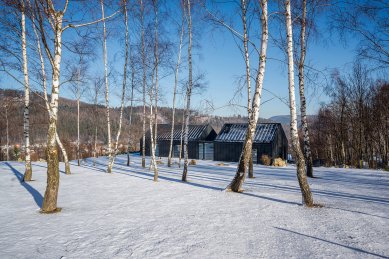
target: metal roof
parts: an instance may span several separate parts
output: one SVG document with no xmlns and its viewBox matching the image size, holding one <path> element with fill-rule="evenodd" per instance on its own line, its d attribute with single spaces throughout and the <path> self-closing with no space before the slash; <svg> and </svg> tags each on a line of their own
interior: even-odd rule
<svg viewBox="0 0 389 259">
<path fill-rule="evenodd" d="M 224 125 L 220 132 L 216 137 L 215 141 L 222 142 L 243 142 L 245 138 L 248 124 L 238 123 L 236 124 L 230 123 Z M 253 142 L 256 143 L 268 143 L 272 142 L 276 135 L 277 131 L 281 124 L 275 123 L 258 123 L 256 129 Z"/>
<path fill-rule="evenodd" d="M 202 138 L 206 138 L 206 132 L 208 125 L 189 125 L 188 134 L 188 141 L 201 140 Z M 170 140 L 171 138 L 171 124 L 158 124 L 157 130 L 158 130 L 157 136 L 157 140 Z M 181 138 L 182 125 L 175 125 L 174 127 L 173 136 L 173 140 L 180 140 Z M 150 137 L 150 132 L 146 133 L 146 137 Z"/>
</svg>

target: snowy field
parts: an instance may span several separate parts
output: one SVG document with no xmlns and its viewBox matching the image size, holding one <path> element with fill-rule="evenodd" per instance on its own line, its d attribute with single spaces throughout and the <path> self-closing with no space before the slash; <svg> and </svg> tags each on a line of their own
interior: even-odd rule
<svg viewBox="0 0 389 259">
<path fill-rule="evenodd" d="M 233 177 L 236 166 L 235 162 L 219 167 L 215 161 L 198 161 L 198 165 L 189 167 L 188 183 L 181 183 L 181 170 L 175 165 L 173 169 L 160 164 L 160 177 L 158 183 L 153 182 L 153 173 L 140 167 L 140 156 L 133 155 L 131 167 L 125 167 L 126 156 L 119 156 L 112 175 L 105 173 L 106 157 L 99 158 L 97 168 L 93 167 L 90 159 L 80 167 L 72 166 L 72 175 L 68 176 L 63 173 L 64 166 L 61 162 L 61 174 L 58 206 L 62 208 L 62 213 L 47 215 L 39 213 L 46 182 L 46 163 L 33 163 L 33 183 L 19 183 L 25 168 L 22 162 L 0 162 L 0 258 L 217 258 L 389 258 L 389 173 L 383 171 L 324 168 L 315 168 L 316 179 L 309 179 L 313 192 L 315 202 L 326 206 L 322 208 L 307 209 L 301 206 L 301 198 L 294 167 L 281 168 L 254 166 L 256 178 L 246 180 L 243 194 L 227 193 L 222 191 Z"/>
</svg>

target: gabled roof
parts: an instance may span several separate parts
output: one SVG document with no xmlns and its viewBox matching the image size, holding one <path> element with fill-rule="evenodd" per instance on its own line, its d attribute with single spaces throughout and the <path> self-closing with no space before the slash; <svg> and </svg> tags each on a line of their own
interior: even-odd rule
<svg viewBox="0 0 389 259">
<path fill-rule="evenodd" d="M 223 126 L 220 132 L 216 137 L 215 141 L 222 142 L 243 142 L 245 138 L 248 124 L 242 123 L 228 123 Z M 256 129 L 253 142 L 256 143 L 268 143 L 272 142 L 281 126 L 279 123 L 258 123 Z"/>
<path fill-rule="evenodd" d="M 200 140 L 205 140 L 210 132 L 213 130 L 212 127 L 206 124 L 207 125 L 189 125 L 188 128 L 188 139 L 189 141 Z M 171 124 L 158 124 L 157 131 L 158 129 L 157 140 L 170 140 L 171 138 Z M 180 140 L 181 138 L 182 129 L 182 125 L 175 125 L 174 127 L 173 136 L 173 140 Z M 150 136 L 150 132 L 148 131 L 146 135 L 147 138 L 151 137 Z"/>
</svg>

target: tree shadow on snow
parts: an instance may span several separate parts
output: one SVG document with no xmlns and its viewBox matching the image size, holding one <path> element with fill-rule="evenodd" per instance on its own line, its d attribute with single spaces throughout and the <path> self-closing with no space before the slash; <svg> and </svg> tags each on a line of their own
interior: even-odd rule
<svg viewBox="0 0 389 259">
<path fill-rule="evenodd" d="M 327 243 L 339 246 L 356 251 L 357 252 L 363 253 L 365 254 L 374 256 L 382 258 L 388 258 L 388 257 L 378 254 L 371 252 L 358 248 L 353 247 L 351 246 L 345 245 L 331 241 L 323 239 L 323 238 L 316 237 L 304 234 L 294 231 L 283 228 L 277 227 L 273 227 L 279 230 L 285 231 L 291 233 L 317 240 Z"/>
<path fill-rule="evenodd" d="M 43 196 L 35 189 L 30 185 L 27 183 L 23 181 L 23 174 L 21 173 L 10 164 L 7 162 L 4 163 L 11 169 L 11 170 L 15 175 L 19 181 L 22 186 L 33 196 L 34 200 L 39 207 L 41 207 L 43 202 Z"/>
<path fill-rule="evenodd" d="M 47 169 L 47 166 L 44 166 L 34 163 L 31 164 L 34 166 L 45 168 Z M 64 171 L 60 170 L 59 171 L 60 173 L 65 174 L 66 174 Z"/>
</svg>

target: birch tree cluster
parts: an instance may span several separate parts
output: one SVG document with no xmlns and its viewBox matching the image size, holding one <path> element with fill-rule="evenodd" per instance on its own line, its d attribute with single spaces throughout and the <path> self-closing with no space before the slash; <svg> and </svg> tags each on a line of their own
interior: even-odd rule
<svg viewBox="0 0 389 259">
<path fill-rule="evenodd" d="M 242 75 L 242 95 L 246 98 L 241 105 L 248 111 L 244 118 L 248 125 L 242 151 L 234 177 L 226 187 L 226 191 L 242 192 L 246 175 L 254 177 L 252 155 L 254 136 L 260 115 L 264 89 L 271 93 L 273 89 L 264 87 L 269 49 L 274 50 L 272 43 L 278 42 L 278 55 L 285 57 L 281 62 L 285 69 L 287 104 L 290 114 L 290 148 L 296 162 L 296 175 L 302 196 L 302 204 L 308 207 L 315 206 L 307 177 L 313 177 L 313 156 L 320 157 L 324 155 L 329 164 L 356 165 L 362 166 L 366 160 L 372 167 L 388 163 L 389 138 L 388 131 L 387 83 L 372 81 L 366 68 L 357 63 L 349 76 L 334 74 L 332 87 L 328 91 L 332 101 L 321 108 L 318 119 L 311 128 L 307 120 L 306 82 L 307 76 L 308 42 L 315 23 L 314 18 L 324 5 L 338 6 L 330 1 L 302 0 L 298 1 L 238 0 L 233 2 L 236 10 L 223 13 L 220 1 L 192 0 L 167 1 L 159 0 L 101 0 L 97 1 L 11 0 L 0 0 L 0 72 L 23 90 L 23 145 L 25 168 L 24 181 L 31 181 L 33 177 L 31 162 L 32 130 L 31 115 L 34 116 L 31 101 L 36 96 L 40 97 L 42 115 L 45 119 L 45 156 L 47 163 L 47 185 L 41 211 L 47 213 L 59 212 L 57 201 L 59 189 L 59 161 L 64 161 L 67 175 L 71 175 L 69 148 L 68 142 L 75 142 L 77 165 L 82 165 L 82 149 L 86 138 L 95 163 L 102 150 L 99 146 L 99 138 L 104 140 L 104 154 L 108 157 L 106 167 L 107 175 L 114 173 L 115 160 L 123 141 L 127 146 L 127 166 L 131 166 L 130 151 L 141 135 L 141 166 L 152 171 L 157 183 L 159 159 L 157 155 L 158 123 L 163 122 L 162 103 L 171 102 L 173 107 L 168 111 L 172 128 L 168 166 L 173 166 L 172 156 L 173 130 L 178 120 L 182 122 L 179 166 L 183 157 L 182 181 L 189 181 L 188 141 L 189 125 L 192 120 L 194 93 L 199 87 L 204 76 L 198 71 L 196 53 L 199 34 L 206 29 L 201 27 L 206 23 L 230 32 L 245 64 L 235 69 Z M 387 23 L 382 11 L 388 8 L 380 1 L 373 1 L 376 5 L 364 1 L 359 5 L 342 3 L 351 9 L 332 13 L 334 25 L 342 34 L 349 33 L 360 36 L 359 56 L 378 62 L 380 68 L 387 66 L 387 32 L 381 30 Z M 62 117 L 64 92 L 72 93 L 77 107 L 73 113 L 71 125 L 66 125 Z M 375 17 L 384 20 L 367 26 L 360 20 L 360 16 Z M 69 140 L 65 132 L 61 132 L 59 125 L 72 128 L 76 138 Z M 7 123 L 7 149 L 9 145 L 8 131 L 9 101 L 2 106 Z M 147 166 L 145 152 L 146 138 L 150 139 L 151 157 Z M 301 113 L 302 144 L 298 134 L 298 113 Z M 86 124 L 88 114 L 94 117 L 94 123 Z M 88 109 L 81 103 L 87 99 L 91 104 Z M 174 78 L 168 84 L 163 79 L 168 77 Z M 273 26 L 276 21 L 280 30 L 275 30 Z M 176 111 L 181 104 L 181 113 Z"/>
</svg>

